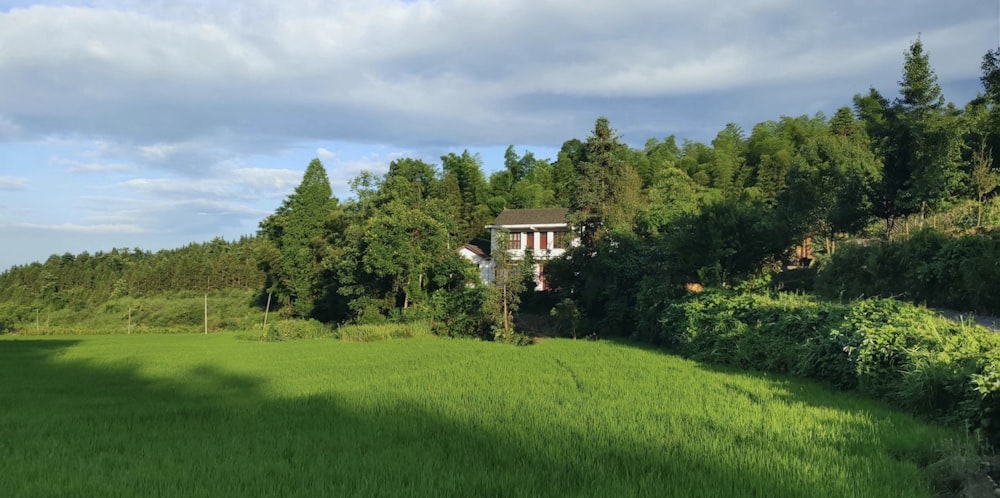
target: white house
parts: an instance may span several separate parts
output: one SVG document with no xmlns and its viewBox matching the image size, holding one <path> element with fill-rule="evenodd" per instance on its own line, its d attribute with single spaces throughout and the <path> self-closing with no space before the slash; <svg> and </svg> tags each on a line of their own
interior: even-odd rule
<svg viewBox="0 0 1000 498">
<path fill-rule="evenodd" d="M 516 260 L 525 257 L 526 252 L 530 250 L 535 263 L 533 269 L 536 285 L 535 291 L 548 290 L 545 280 L 544 267 L 546 262 L 564 254 L 567 243 L 575 241 L 567 220 L 568 208 L 548 208 L 546 209 L 506 209 L 497 216 L 493 223 L 487 226 L 491 231 L 491 242 L 495 248 L 497 238 L 502 231 L 508 232 L 508 250 Z"/>
<path fill-rule="evenodd" d="M 486 283 L 492 281 L 494 273 L 494 265 L 493 260 L 490 255 L 481 248 L 472 244 L 464 244 L 458 251 L 460 255 L 477 265 L 481 280 Z"/>
</svg>

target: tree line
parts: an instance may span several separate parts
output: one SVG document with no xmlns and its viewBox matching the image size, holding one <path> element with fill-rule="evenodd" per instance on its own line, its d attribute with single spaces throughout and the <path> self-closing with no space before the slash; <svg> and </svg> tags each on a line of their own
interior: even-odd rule
<svg viewBox="0 0 1000 498">
<path fill-rule="evenodd" d="M 606 118 L 598 118 L 588 138 L 565 141 L 554 161 L 508 147 L 502 168 L 486 176 L 480 157 L 467 151 L 443 156 L 438 166 L 412 157 L 394 160 L 382 176 L 366 172 L 351 180 L 351 198 L 336 199 L 321 161 L 312 160 L 296 190 L 261 224 L 257 235 L 232 242 L 218 240 L 154 254 L 139 250 L 51 257 L 47 262 L 12 268 L 0 275 L 0 299 L 6 302 L 31 302 L 54 306 L 98 302 L 117 293 L 152 293 L 175 289 L 240 287 L 257 288 L 287 316 L 331 322 L 375 323 L 427 318 L 444 324 L 447 332 L 486 335 L 506 329 L 508 313 L 517 310 L 517 297 L 475 285 L 479 275 L 456 251 L 464 243 L 490 244 L 485 226 L 505 208 L 566 207 L 581 244 L 545 269 L 552 291 L 541 298 L 563 316 L 583 316 L 590 327 L 626 332 L 642 324 L 635 307 L 655 308 L 681 291 L 684 282 L 737 287 L 790 260 L 790 249 L 810 235 L 824 253 L 833 254 L 843 239 L 860 236 L 891 238 L 900 219 L 923 219 L 963 202 L 984 203 L 997 193 L 999 167 L 993 153 L 1000 144 L 1000 49 L 988 51 L 981 62 L 983 92 L 962 107 L 946 101 L 920 39 L 906 50 L 897 97 L 889 98 L 874 87 L 831 115 L 785 117 L 757 124 L 748 132 L 730 122 L 708 143 L 667 137 L 649 139 L 641 149 L 627 146 Z"/>
</svg>

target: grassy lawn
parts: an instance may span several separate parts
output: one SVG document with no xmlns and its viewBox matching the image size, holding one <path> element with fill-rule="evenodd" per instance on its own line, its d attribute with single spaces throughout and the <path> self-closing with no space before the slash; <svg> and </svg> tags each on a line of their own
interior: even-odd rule
<svg viewBox="0 0 1000 498">
<path fill-rule="evenodd" d="M 347 343 L 330 339 L 261 343 L 226 333 L 207 335 L 157 335 L 62 337 L 3 337 L 0 342 L 0 487 L 4 496 L 110 496 L 209 497 L 238 496 L 455 496 L 908 497 L 929 496 L 917 466 L 930 458 L 930 447 L 959 434 L 924 425 L 872 402 L 829 391 L 814 384 L 766 376 L 721 371 L 636 346 L 606 342 L 552 340 L 527 348 L 431 337 L 370 343 Z"/>
</svg>

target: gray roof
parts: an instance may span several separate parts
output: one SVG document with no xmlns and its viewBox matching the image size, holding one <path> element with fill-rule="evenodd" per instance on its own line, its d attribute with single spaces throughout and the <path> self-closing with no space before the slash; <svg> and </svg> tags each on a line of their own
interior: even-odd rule
<svg viewBox="0 0 1000 498">
<path fill-rule="evenodd" d="M 568 208 L 546 208 L 544 209 L 506 209 L 497 216 L 493 223 L 494 226 L 505 225 L 532 225 L 537 224 L 541 225 L 562 224 L 566 224 L 567 220 Z"/>
</svg>

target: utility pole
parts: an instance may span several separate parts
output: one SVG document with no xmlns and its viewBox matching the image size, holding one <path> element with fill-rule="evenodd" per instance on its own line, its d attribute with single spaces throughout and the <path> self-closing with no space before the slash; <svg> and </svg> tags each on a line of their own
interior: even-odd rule
<svg viewBox="0 0 1000 498">
<path fill-rule="evenodd" d="M 267 333 L 267 320 L 269 308 L 270 306 L 272 293 L 269 291 L 265 310 L 264 317 L 262 327 L 262 333 L 265 334 Z"/>
</svg>

